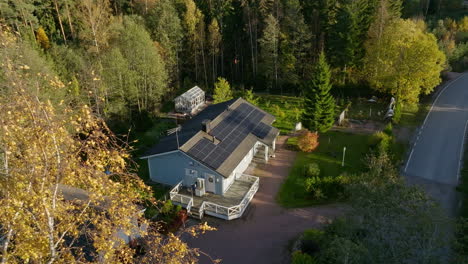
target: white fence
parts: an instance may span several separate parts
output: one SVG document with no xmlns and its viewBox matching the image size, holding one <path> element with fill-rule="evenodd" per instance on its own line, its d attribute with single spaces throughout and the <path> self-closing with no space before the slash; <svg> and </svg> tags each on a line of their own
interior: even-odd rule
<svg viewBox="0 0 468 264">
<path fill-rule="evenodd" d="M 208 214 L 219 217 L 224 219 L 229 220 L 235 219 L 241 217 L 243 213 L 252 199 L 255 194 L 258 190 L 259 186 L 259 177 L 243 174 L 236 174 L 236 180 L 241 181 L 252 183 L 252 185 L 239 204 L 234 206 L 229 207 L 223 206 L 213 203 L 206 201 L 203 202 L 202 205 L 206 214 Z"/>
<path fill-rule="evenodd" d="M 252 199 L 255 194 L 258 190 L 259 186 L 259 179 L 258 177 L 245 174 L 236 174 L 235 180 L 253 183 L 239 204 L 234 206 L 228 207 L 220 205 L 207 201 L 203 201 L 198 211 L 200 219 L 204 214 L 208 214 L 214 216 L 224 219 L 229 220 L 235 219 L 241 217 L 243 213 Z M 189 213 L 193 205 L 193 198 L 185 195 L 179 194 L 179 192 L 182 187 L 182 182 L 179 182 L 170 192 L 170 199 L 174 202 L 181 205 L 186 208 Z"/>
<path fill-rule="evenodd" d="M 190 212 L 190 210 L 193 205 L 193 198 L 188 196 L 184 195 L 178 193 L 182 187 L 182 182 L 181 180 L 170 192 L 170 197 L 171 201 L 172 201 L 179 204 L 187 209 L 187 212 Z"/>
</svg>

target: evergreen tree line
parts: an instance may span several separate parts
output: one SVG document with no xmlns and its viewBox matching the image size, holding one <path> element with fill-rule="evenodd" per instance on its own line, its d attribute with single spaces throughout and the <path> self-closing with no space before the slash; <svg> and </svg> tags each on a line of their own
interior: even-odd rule
<svg viewBox="0 0 468 264">
<path fill-rule="evenodd" d="M 411 9 L 413 2 L 397 0 L 330 0 L 310 1 L 288 0 L 227 0 L 223 1 L 201 0 L 86 0 L 80 1 L 36 0 L 1 0 L 0 5 L 0 16 L 2 23 L 18 34 L 22 47 L 19 53 L 34 53 L 38 63 L 46 66 L 42 69 L 58 75 L 69 91 L 62 97 L 73 102 L 83 102 L 92 106 L 95 112 L 109 120 L 124 122 L 143 116 L 150 116 L 160 111 L 163 103 L 170 100 L 178 93 L 196 84 L 211 92 L 218 77 L 224 77 L 236 87 L 254 88 L 274 93 L 306 94 L 304 88 L 314 77 L 312 73 L 321 52 L 325 53 L 330 66 L 331 82 L 338 85 L 361 84 L 383 90 L 394 86 L 380 83 L 390 76 L 378 76 L 382 57 L 369 58 L 377 49 L 388 46 L 384 41 L 389 26 L 399 19 L 403 12 L 406 16 L 421 15 L 420 9 Z M 431 30 L 415 22 L 405 26 L 400 22 L 400 31 L 416 28 L 425 34 Z M 437 54 L 437 64 L 445 64 L 444 60 Z M 465 56 L 462 50 L 456 54 L 457 58 Z M 440 4 L 441 11 L 447 9 L 445 4 Z M 406 94 L 392 90 L 391 94 Z M 435 82 L 423 84 L 432 86 Z M 417 98 L 420 92 L 413 92 Z"/>
</svg>

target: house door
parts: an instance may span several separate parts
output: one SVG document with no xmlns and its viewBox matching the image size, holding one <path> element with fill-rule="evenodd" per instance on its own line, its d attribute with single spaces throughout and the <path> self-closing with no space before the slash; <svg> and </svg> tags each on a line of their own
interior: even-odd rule
<svg viewBox="0 0 468 264">
<path fill-rule="evenodd" d="M 215 193 L 215 176 L 211 174 L 205 173 L 205 179 L 206 191 L 209 192 Z"/>
</svg>

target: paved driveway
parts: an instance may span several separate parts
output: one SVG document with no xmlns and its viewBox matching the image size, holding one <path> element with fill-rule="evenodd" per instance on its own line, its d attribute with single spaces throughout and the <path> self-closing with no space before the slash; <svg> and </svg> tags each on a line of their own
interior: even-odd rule
<svg viewBox="0 0 468 264">
<path fill-rule="evenodd" d="M 288 244 L 307 228 L 319 227 L 341 213 L 342 209 L 338 206 L 327 206 L 298 209 L 284 209 L 275 202 L 276 195 L 295 158 L 295 152 L 284 149 L 285 137 L 281 137 L 277 143 L 276 157 L 270 160 L 267 165 L 260 165 L 252 171 L 246 172 L 260 177 L 260 188 L 241 219 L 226 221 L 208 217 L 203 219 L 213 226 L 218 228 L 218 231 L 210 232 L 198 239 L 189 240 L 189 244 L 193 247 L 201 249 L 215 259 L 223 259 L 222 263 L 231 264 L 280 264 L 287 263 L 289 254 L 287 250 Z M 206 257 L 202 257 L 200 263 L 211 263 Z"/>
<path fill-rule="evenodd" d="M 415 142 L 405 167 L 404 172 L 409 182 L 422 185 L 431 196 L 440 201 L 443 207 L 453 214 L 455 210 L 456 194 L 454 188 L 458 183 L 458 178 L 462 148 L 468 117 L 468 74 L 464 74 L 455 79 L 442 90 L 436 99 L 422 126 L 417 133 Z"/>
</svg>

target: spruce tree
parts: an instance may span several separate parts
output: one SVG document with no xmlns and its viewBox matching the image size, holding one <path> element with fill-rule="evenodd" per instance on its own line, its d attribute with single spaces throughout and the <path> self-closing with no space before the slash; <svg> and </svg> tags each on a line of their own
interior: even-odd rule
<svg viewBox="0 0 468 264">
<path fill-rule="evenodd" d="M 320 55 L 311 79 L 305 83 L 305 110 L 302 118 L 303 126 L 311 131 L 317 131 L 322 133 L 328 131 L 333 125 L 335 117 L 335 103 L 334 99 L 330 93 L 332 86 L 330 82 L 331 73 L 329 66 L 326 61 L 325 55 L 322 51 Z"/>
</svg>

